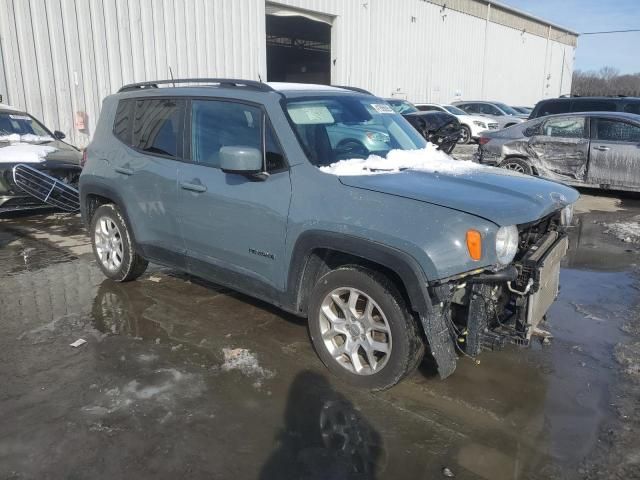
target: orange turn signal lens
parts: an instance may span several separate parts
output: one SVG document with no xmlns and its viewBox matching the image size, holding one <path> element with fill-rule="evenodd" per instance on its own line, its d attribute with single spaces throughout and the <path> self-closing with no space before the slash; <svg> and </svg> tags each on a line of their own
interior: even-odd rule
<svg viewBox="0 0 640 480">
<path fill-rule="evenodd" d="M 480 232 L 473 230 L 468 230 L 466 234 L 466 242 L 469 254 L 472 259 L 477 261 L 481 259 L 482 251 L 482 241 Z"/>
</svg>

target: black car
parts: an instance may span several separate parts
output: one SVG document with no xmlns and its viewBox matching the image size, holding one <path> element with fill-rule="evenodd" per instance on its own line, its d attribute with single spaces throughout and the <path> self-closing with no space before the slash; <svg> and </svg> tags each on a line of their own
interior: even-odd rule
<svg viewBox="0 0 640 480">
<path fill-rule="evenodd" d="M 75 147 L 61 140 L 66 136 L 60 131 L 52 132 L 31 115 L 23 111 L 0 105 L 0 213 L 19 210 L 28 210 L 54 206 L 67 210 L 73 210 L 77 201 L 77 193 L 72 187 L 77 186 L 81 168 L 82 153 Z"/>
<path fill-rule="evenodd" d="M 438 148 L 446 153 L 451 153 L 456 145 L 462 134 L 462 128 L 457 118 L 453 115 L 439 111 L 421 111 L 414 105 L 406 100 L 398 99 L 386 99 L 393 109 L 410 122 L 412 126 L 418 130 L 423 137 L 430 142 L 438 146 Z"/>
<path fill-rule="evenodd" d="M 533 119 L 549 115 L 582 112 L 594 112 L 598 111 L 640 114 L 640 97 L 562 97 L 543 100 L 537 103 L 530 115 L 528 119 Z"/>
</svg>

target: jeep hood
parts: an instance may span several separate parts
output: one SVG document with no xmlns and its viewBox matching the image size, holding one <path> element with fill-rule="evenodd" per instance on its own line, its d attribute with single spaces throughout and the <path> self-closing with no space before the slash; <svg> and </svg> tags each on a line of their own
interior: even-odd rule
<svg viewBox="0 0 640 480">
<path fill-rule="evenodd" d="M 452 174 L 414 170 L 407 170 L 396 173 L 338 177 L 341 183 L 348 186 L 408 198 L 461 211 L 481 217 L 501 226 L 514 225 L 532 222 L 576 201 L 580 195 L 576 190 L 558 183 L 516 173 L 501 169 L 489 167 L 465 173 Z"/>
</svg>

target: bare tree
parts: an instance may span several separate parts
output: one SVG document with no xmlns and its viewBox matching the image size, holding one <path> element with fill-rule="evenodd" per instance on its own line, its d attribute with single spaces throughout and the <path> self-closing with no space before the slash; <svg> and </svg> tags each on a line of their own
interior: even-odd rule
<svg viewBox="0 0 640 480">
<path fill-rule="evenodd" d="M 603 95 L 612 96 L 618 95 L 631 96 L 640 96 L 640 73 L 630 74 L 620 74 L 619 70 L 609 66 L 601 68 L 599 71 L 587 71 L 575 70 L 573 74 L 572 85 L 572 95 L 589 96 Z"/>
</svg>

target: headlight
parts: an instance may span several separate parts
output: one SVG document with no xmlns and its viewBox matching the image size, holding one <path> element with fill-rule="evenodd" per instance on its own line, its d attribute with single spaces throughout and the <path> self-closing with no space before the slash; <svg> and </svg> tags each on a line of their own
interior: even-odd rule
<svg viewBox="0 0 640 480">
<path fill-rule="evenodd" d="M 518 231 L 516 226 L 509 226 L 507 227 L 500 227 L 496 234 L 496 254 L 498 262 L 503 265 L 507 265 L 514 259 L 518 246 Z"/>
<path fill-rule="evenodd" d="M 574 205 L 570 204 L 561 210 L 561 225 L 565 226 L 569 226 L 572 224 L 574 209 Z"/>
<path fill-rule="evenodd" d="M 487 128 L 486 124 L 480 121 L 473 121 L 473 124 L 479 127 L 483 128 Z"/>
</svg>

